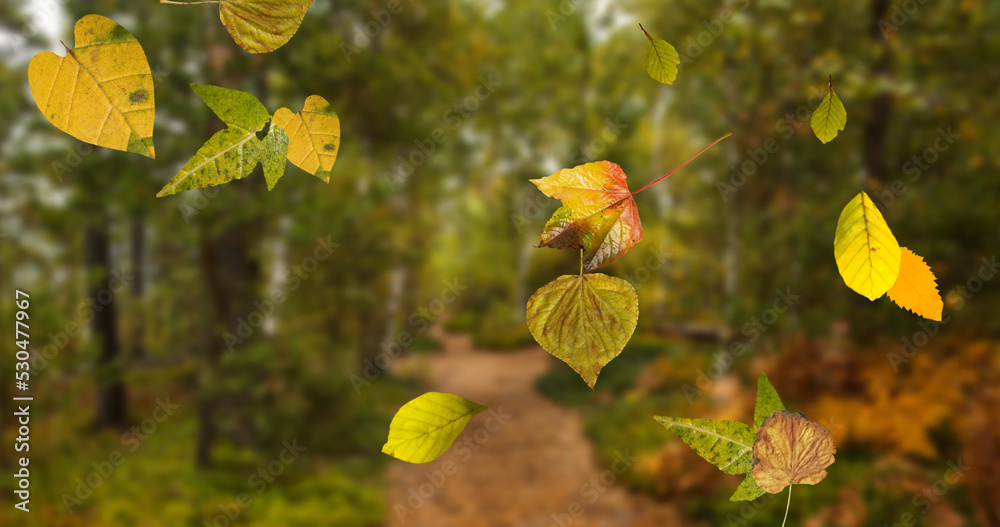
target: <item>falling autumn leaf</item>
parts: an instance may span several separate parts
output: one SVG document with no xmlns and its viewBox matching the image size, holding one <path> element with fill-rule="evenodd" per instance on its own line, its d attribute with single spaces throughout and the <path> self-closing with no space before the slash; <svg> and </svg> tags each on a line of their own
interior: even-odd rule
<svg viewBox="0 0 1000 527">
<path fill-rule="evenodd" d="M 251 53 L 261 53 L 273 51 L 284 45 L 297 31 L 314 0 L 218 0 L 221 21 L 236 43 L 245 50 Z M 189 5 L 207 2 L 181 2 L 169 0 L 160 0 L 162 4 Z"/>
<path fill-rule="evenodd" d="M 825 144 L 833 140 L 838 134 L 838 132 L 845 129 L 847 117 L 846 109 L 834 90 L 831 77 L 829 83 L 829 92 L 814 111 L 811 117 L 811 127 L 818 139 Z"/>
<path fill-rule="evenodd" d="M 470 419 L 487 408 L 455 394 L 436 392 L 428 392 L 404 404 L 392 419 L 387 441 L 382 448 L 382 452 L 398 459 L 413 463 L 423 463 L 431 461 L 443 454 L 453 443 Z"/>
<path fill-rule="evenodd" d="M 752 475 L 758 486 L 764 491 L 772 494 L 780 492 L 790 484 L 816 484 L 828 475 L 825 469 L 833 463 L 836 450 L 831 434 L 815 422 L 810 421 L 801 414 L 784 411 L 778 411 L 767 418 L 757 431 L 753 449 L 753 461 Z"/>
<path fill-rule="evenodd" d="M 577 372 L 592 389 L 595 385 L 600 371 L 606 364 L 619 355 L 634 331 L 638 320 L 638 298 L 634 288 L 624 280 L 598 273 L 563 276 L 538 289 L 527 303 L 527 322 L 532 335 L 546 351 L 565 362 Z"/>
<path fill-rule="evenodd" d="M 901 255 L 900 270 L 895 282 L 888 292 L 889 298 L 899 306 L 927 319 L 941 321 L 943 309 L 943 300 L 937 288 L 936 279 L 932 271 L 922 258 L 905 247 L 901 247 Z"/>
<path fill-rule="evenodd" d="M 647 39 L 647 72 L 652 79 L 664 84 L 672 84 L 676 78 L 680 61 L 679 56 L 674 46 L 664 40 L 655 37 L 649 34 L 640 23 L 640 28 Z"/>
<path fill-rule="evenodd" d="M 900 269 L 900 249 L 898 243 L 881 214 L 867 194 L 860 192 L 842 210 L 837 226 L 834 243 L 834 250 L 837 266 L 846 284 L 861 295 L 873 300 L 885 294 L 895 282 Z"/>
<path fill-rule="evenodd" d="M 540 246 L 558 249 L 573 248 L 584 250 L 584 270 L 589 271 L 616 261 L 644 237 L 637 208 L 631 193 L 627 187 L 626 176 L 618 164 L 607 161 L 600 161 L 562 170 L 555 174 L 541 179 L 531 180 L 545 195 L 559 199 L 564 204 L 553 215 L 543 229 Z"/>
<path fill-rule="evenodd" d="M 327 101 L 322 96 L 312 95 L 306 99 L 303 109 L 297 113 L 293 113 L 287 108 L 280 108 L 273 116 L 274 123 L 282 126 L 289 135 L 290 143 L 287 158 L 296 166 L 328 183 L 330 179 L 330 173 L 336 160 L 340 144 L 340 119 Z"/>
<path fill-rule="evenodd" d="M 152 137 L 155 113 L 153 78 L 142 47 L 131 33 L 114 21 L 99 15 L 87 15 L 78 20 L 74 29 L 76 48 L 66 48 L 65 58 L 46 51 L 34 56 L 28 67 L 29 86 L 38 108 L 53 125 L 81 141 L 112 149 L 130 152 L 153 158 L 155 154 Z"/>
<path fill-rule="evenodd" d="M 212 136 L 156 196 L 161 197 L 174 194 L 180 191 L 222 184 L 248 176 L 259 163 L 263 165 L 265 178 L 269 191 L 283 174 L 289 143 L 288 136 L 282 127 L 272 122 L 266 108 L 252 94 L 216 86 L 192 84 L 192 89 L 228 127 Z"/>
</svg>

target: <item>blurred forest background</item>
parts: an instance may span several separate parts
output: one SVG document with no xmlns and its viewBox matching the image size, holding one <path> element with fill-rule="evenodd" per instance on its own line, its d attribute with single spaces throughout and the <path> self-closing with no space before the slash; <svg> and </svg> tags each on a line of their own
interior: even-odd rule
<svg viewBox="0 0 1000 527">
<path fill-rule="evenodd" d="M 999 149 L 1000 3 L 987 1 L 593 0 L 317 0 L 289 44 L 270 54 L 249 55 L 235 45 L 219 22 L 217 6 L 161 5 L 154 1 L 5 1 L 0 4 L 0 319 L 2 325 L 0 526 L 398 525 L 776 525 L 784 511 L 784 495 L 748 504 L 727 501 L 743 476 L 723 476 L 652 419 L 653 414 L 751 421 L 757 375 L 766 372 L 790 410 L 802 412 L 832 431 L 839 451 L 827 478 L 816 486 L 796 486 L 789 525 L 1000 526 L 1000 286 L 993 280 L 1000 237 Z M 728 130 L 734 135 L 637 199 L 646 239 L 605 271 L 635 284 L 642 312 L 633 342 L 604 370 L 593 393 L 572 370 L 535 346 L 524 321 L 526 300 L 537 287 L 578 267 L 576 253 L 534 248 L 543 224 L 558 205 L 527 181 L 585 162 L 607 159 L 622 165 L 633 189 L 655 179 Z M 47 124 L 29 95 L 26 65 L 35 52 L 72 45 L 72 23 L 89 12 L 111 17 L 138 37 L 156 77 L 156 160 L 84 145 Z M 190 82 L 248 90 L 270 108 L 299 108 L 310 93 L 324 96 L 340 114 L 344 138 L 329 186 L 293 167 L 270 194 L 259 171 L 242 181 L 161 199 L 153 196 L 221 124 L 192 92 Z M 899 241 L 928 260 L 945 299 L 945 322 L 927 322 L 884 299 L 870 302 L 845 287 L 832 256 L 833 235 L 841 208 L 862 188 L 879 204 Z M 460 470 L 441 484 L 430 466 L 409 467 L 380 453 L 393 412 L 418 393 L 465 382 L 464 396 L 510 413 L 510 422 L 481 442 L 482 416 L 470 424 L 475 457 L 448 454 Z M 15 288 L 31 294 L 31 513 L 13 509 L 16 426 L 12 416 Z M 814 137 L 807 122 L 830 77 L 848 112 L 847 129 L 825 146 Z M 645 72 L 646 40 L 637 23 L 677 47 L 684 64 L 673 87 L 656 84 Z M 734 342 L 747 346 L 738 357 L 727 352 Z M 601 493 L 587 483 L 606 475 Z M 636 459 L 619 473 L 623 453 Z"/>
</svg>

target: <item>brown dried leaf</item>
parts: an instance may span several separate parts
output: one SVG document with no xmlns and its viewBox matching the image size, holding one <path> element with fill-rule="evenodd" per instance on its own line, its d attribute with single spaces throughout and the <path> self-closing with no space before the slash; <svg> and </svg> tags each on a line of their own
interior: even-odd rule
<svg viewBox="0 0 1000 527">
<path fill-rule="evenodd" d="M 827 476 L 825 468 L 833 463 L 836 450 L 831 434 L 814 422 L 810 421 L 801 414 L 784 411 L 778 411 L 769 416 L 758 429 L 753 448 L 754 461 L 752 471 L 753 478 L 761 489 L 769 493 L 779 493 L 790 484 L 816 484 Z"/>
</svg>

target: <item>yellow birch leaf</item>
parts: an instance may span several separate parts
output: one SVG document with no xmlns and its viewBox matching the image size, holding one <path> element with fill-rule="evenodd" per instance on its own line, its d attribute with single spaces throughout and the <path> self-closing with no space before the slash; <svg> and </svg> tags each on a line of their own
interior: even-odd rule
<svg viewBox="0 0 1000 527">
<path fill-rule="evenodd" d="M 862 191 L 851 200 L 841 213 L 837 227 L 834 245 L 835 258 L 840 273 L 848 286 L 860 294 L 872 300 L 884 295 L 895 282 L 900 268 L 901 251 L 897 241 L 890 230 L 882 215 L 868 196 Z"/>
<path fill-rule="evenodd" d="M 306 99 L 303 109 L 297 113 L 293 113 L 287 108 L 281 108 L 273 115 L 273 122 L 286 130 L 290 141 L 287 159 L 301 169 L 312 174 L 329 184 L 330 172 L 336 160 L 340 142 L 340 119 L 322 96 L 312 95 Z"/>
<path fill-rule="evenodd" d="M 936 278 L 928 265 L 924 262 L 923 258 L 902 246 L 901 255 L 900 269 L 897 279 L 888 292 L 889 298 L 898 305 L 922 317 L 941 322 L 943 309 L 943 300 L 937 289 Z"/>
<path fill-rule="evenodd" d="M 155 159 L 152 136 L 155 113 L 153 78 L 142 47 L 131 33 L 110 19 L 97 15 L 87 15 L 77 21 L 74 31 L 76 48 L 66 48 L 65 58 L 48 51 L 35 55 L 28 66 L 29 86 L 38 108 L 53 125 L 79 140 L 107 148 L 135 153 Z"/>
</svg>

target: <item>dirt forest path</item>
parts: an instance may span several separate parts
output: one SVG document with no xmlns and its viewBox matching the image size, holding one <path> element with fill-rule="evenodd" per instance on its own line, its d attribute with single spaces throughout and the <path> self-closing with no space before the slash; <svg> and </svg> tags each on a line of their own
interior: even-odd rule
<svg viewBox="0 0 1000 527">
<path fill-rule="evenodd" d="M 439 354 L 399 359 L 393 368 L 422 370 L 429 382 L 428 391 L 452 392 L 496 410 L 491 419 L 490 409 L 474 417 L 451 449 L 435 461 L 424 464 L 394 463 L 389 470 L 386 525 L 413 527 L 586 527 L 676 525 L 680 523 L 671 509 L 634 498 L 617 485 L 605 487 L 599 481 L 607 468 L 598 466 L 592 445 L 583 434 L 582 420 L 576 412 L 556 405 L 534 390 L 535 379 L 546 370 L 549 358 L 539 346 L 506 353 L 493 353 L 473 348 L 470 336 L 435 332 L 445 348 Z M 605 482 L 614 473 L 605 473 Z"/>
</svg>

